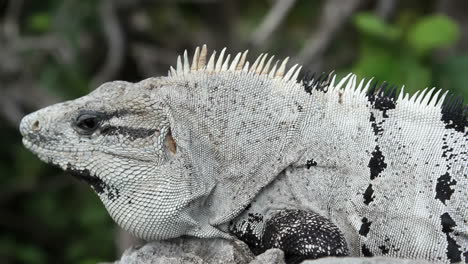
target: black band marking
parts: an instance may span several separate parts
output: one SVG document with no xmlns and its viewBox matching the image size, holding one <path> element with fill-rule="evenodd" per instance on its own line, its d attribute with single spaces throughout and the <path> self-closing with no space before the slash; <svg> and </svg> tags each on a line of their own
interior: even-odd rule
<svg viewBox="0 0 468 264">
<path fill-rule="evenodd" d="M 107 184 L 98 177 L 92 174 L 88 169 L 80 170 L 73 168 L 72 164 L 67 164 L 67 167 L 65 171 L 72 175 L 72 176 L 89 184 L 93 188 L 96 193 L 101 195 L 105 193 L 110 201 L 114 201 L 120 197 L 119 191 L 120 190 L 116 188 Z"/>
<path fill-rule="evenodd" d="M 369 184 L 363 195 L 364 201 L 365 204 L 368 205 L 374 200 L 375 196 L 373 195 L 374 193 L 374 191 L 372 187 L 372 184 Z"/>
<path fill-rule="evenodd" d="M 456 185 L 457 181 L 451 178 L 450 174 L 447 171 L 446 173 L 442 175 L 437 179 L 436 189 L 436 194 L 435 198 L 440 200 L 444 205 L 446 204 L 446 200 L 450 200 L 453 193 L 454 193 L 454 189 L 450 187 Z"/>
<path fill-rule="evenodd" d="M 101 128 L 101 134 L 104 135 L 123 135 L 128 137 L 132 140 L 144 138 L 148 137 L 159 131 L 158 129 L 137 128 L 133 128 L 122 126 L 116 126 L 106 125 Z"/>
<path fill-rule="evenodd" d="M 446 254 L 451 263 L 454 263 L 461 262 L 461 257 L 462 251 L 461 253 L 460 247 L 452 237 L 451 235 L 454 231 L 454 227 L 457 227 L 456 223 L 451 217 L 448 213 L 445 213 L 441 215 L 441 220 L 442 230 L 446 235 L 447 243 L 447 247 Z"/>
<path fill-rule="evenodd" d="M 372 222 L 370 221 L 365 217 L 361 218 L 362 224 L 360 228 L 359 233 L 360 235 L 366 237 L 370 230 L 370 225 L 371 227 Z"/>
<path fill-rule="evenodd" d="M 372 152 L 372 156 L 370 160 L 369 161 L 368 167 L 370 168 L 370 179 L 372 180 L 381 175 L 379 174 L 384 171 L 387 166 L 385 162 L 385 158 L 380 150 L 379 146 L 376 146 L 374 151 Z"/>
<path fill-rule="evenodd" d="M 453 129 L 459 132 L 464 133 L 468 124 L 468 106 L 464 106 L 463 99 L 461 96 L 455 97 L 457 96 L 451 96 L 447 97 L 442 106 L 441 112 L 442 116 L 441 120 L 446 124 L 445 128 L 449 129 Z"/>
<path fill-rule="evenodd" d="M 365 244 L 362 244 L 361 251 L 363 255 L 363 256 L 368 257 L 373 257 L 374 255 L 370 250 Z"/>
</svg>

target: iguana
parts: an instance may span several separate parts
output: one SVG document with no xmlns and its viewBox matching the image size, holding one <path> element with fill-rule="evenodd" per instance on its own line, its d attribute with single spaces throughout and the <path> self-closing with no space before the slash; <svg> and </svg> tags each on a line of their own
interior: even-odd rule
<svg viewBox="0 0 468 264">
<path fill-rule="evenodd" d="M 468 195 L 467 112 L 461 100 L 448 99 L 447 94 L 435 89 L 424 90 L 411 96 L 404 92 L 363 80 L 358 83 L 356 75 L 351 74 L 337 81 L 334 74 L 298 77 L 302 68 L 296 65 L 286 71 L 287 58 L 273 64 L 274 57 L 263 53 L 251 65 L 246 59 L 247 52 L 239 53 L 232 59 L 223 49 L 218 57 L 214 51 L 208 61 L 207 48 L 196 49 L 191 64 L 186 53 L 178 57 L 176 69 L 171 67 L 168 76 L 147 79 L 137 83 L 115 81 L 106 83 L 86 96 L 47 107 L 24 117 L 20 126 L 24 145 L 44 161 L 58 166 L 90 184 L 116 222 L 134 235 L 147 240 L 163 240 L 187 235 L 202 238 L 221 237 L 231 239 L 236 235 L 258 253 L 273 247 L 284 249 L 288 261 L 292 263 L 308 258 L 328 256 L 383 256 L 430 260 L 436 262 L 468 262 Z"/>
</svg>

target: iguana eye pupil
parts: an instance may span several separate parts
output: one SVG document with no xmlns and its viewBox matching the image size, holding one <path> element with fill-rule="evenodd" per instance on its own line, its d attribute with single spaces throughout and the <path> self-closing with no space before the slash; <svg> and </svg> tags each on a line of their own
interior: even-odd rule
<svg viewBox="0 0 468 264">
<path fill-rule="evenodd" d="M 96 130 L 99 124 L 99 120 L 97 116 L 96 115 L 88 114 L 82 114 L 77 118 L 76 123 L 76 127 L 79 129 L 78 132 L 85 133 L 91 133 Z"/>
<path fill-rule="evenodd" d="M 90 118 L 83 120 L 81 123 L 82 127 L 87 129 L 91 129 L 95 128 L 97 123 L 96 123 L 94 118 Z"/>
</svg>

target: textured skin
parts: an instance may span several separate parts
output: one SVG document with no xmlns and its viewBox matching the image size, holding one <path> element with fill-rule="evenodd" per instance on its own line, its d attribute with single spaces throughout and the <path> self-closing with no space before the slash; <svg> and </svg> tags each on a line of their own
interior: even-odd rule
<svg viewBox="0 0 468 264">
<path fill-rule="evenodd" d="M 266 248 L 283 248 L 287 253 L 285 257 L 288 263 L 298 263 L 306 258 L 310 258 L 314 259 L 329 256 L 348 256 L 348 251 L 346 243 L 339 229 L 334 225 L 329 223 L 329 220 L 321 216 L 306 211 L 298 210 L 284 210 L 279 212 L 269 219 L 265 224 L 265 228 L 262 239 Z"/>
<path fill-rule="evenodd" d="M 443 262 L 468 261 L 468 219 L 467 116 L 460 101 L 444 100 L 446 96 L 426 90 L 411 97 L 401 91 L 398 97 L 389 88 L 379 87 L 375 90 L 363 81 L 358 84 L 353 74 L 336 83 L 334 77 L 297 79 L 298 70 L 294 68 L 285 75 L 283 66 L 269 70 L 271 59 L 264 67 L 267 56 L 260 57 L 251 67 L 238 54 L 232 63 L 221 58 L 206 64 L 205 48 L 201 54 L 197 51 L 191 64 L 179 58 L 177 70 L 172 69 L 167 77 L 151 78 L 138 83 L 116 82 L 106 83 L 87 96 L 40 110 L 25 117 L 20 126 L 24 144 L 44 161 L 57 165 L 91 184 L 116 222 L 131 233 L 148 240 L 172 238 L 187 235 L 198 237 L 230 237 L 229 232 L 244 237 L 251 246 L 263 247 L 269 243 L 264 240 L 268 220 L 285 210 L 296 209 L 323 217 L 328 221 L 324 229 L 341 230 L 347 244 L 351 256 L 373 256 L 380 255 Z M 292 233 L 299 241 L 310 228 L 308 222 Z"/>
</svg>

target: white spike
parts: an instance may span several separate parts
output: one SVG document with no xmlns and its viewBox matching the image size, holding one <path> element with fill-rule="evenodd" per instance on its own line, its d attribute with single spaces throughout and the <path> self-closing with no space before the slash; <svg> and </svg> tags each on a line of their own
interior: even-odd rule
<svg viewBox="0 0 468 264">
<path fill-rule="evenodd" d="M 409 102 L 410 98 L 409 92 L 408 94 L 407 92 L 404 96 L 403 101 L 408 102 Z"/>
<path fill-rule="evenodd" d="M 449 91 L 447 91 L 443 93 L 441 97 L 440 97 L 438 102 L 436 106 L 438 108 L 442 108 L 443 102 L 444 104 L 445 99 L 448 94 Z"/>
<path fill-rule="evenodd" d="M 259 55 L 250 68 L 250 72 L 255 72 L 258 64 L 262 57 L 263 57 L 263 53 Z"/>
<path fill-rule="evenodd" d="M 365 78 L 363 78 L 359 83 L 355 91 L 354 92 L 355 95 L 357 95 L 361 94 L 364 84 L 365 80 Z"/>
<path fill-rule="evenodd" d="M 342 101 L 344 97 L 345 101 L 346 99 L 351 97 L 353 93 L 356 89 L 356 84 L 357 78 L 355 74 L 353 74 L 346 85 L 344 89 L 345 90 L 340 91 L 342 94 Z"/>
<path fill-rule="evenodd" d="M 367 81 L 367 82 L 365 86 L 360 93 L 361 96 L 365 96 L 365 95 L 369 89 L 374 79 L 373 77 L 371 78 Z"/>
<path fill-rule="evenodd" d="M 177 59 L 177 73 L 179 73 L 179 74 L 183 73 L 183 68 L 182 61 L 180 55 L 179 55 Z"/>
<path fill-rule="evenodd" d="M 410 99 L 410 103 L 414 104 L 416 100 L 417 99 L 420 92 L 420 90 L 419 90 L 417 91 L 416 91 Z"/>
<path fill-rule="evenodd" d="M 237 67 L 237 65 L 241 56 L 241 55 L 240 51 L 233 60 L 230 67 L 229 66 L 229 71 L 235 71 Z"/>
<path fill-rule="evenodd" d="M 196 71 L 198 68 L 198 63 L 200 52 L 200 51 L 199 47 L 196 47 L 192 62 L 191 69 L 191 71 Z"/>
<path fill-rule="evenodd" d="M 300 72 L 302 68 L 302 66 L 299 66 L 295 73 L 293 75 L 291 79 L 292 80 L 296 82 L 297 82 L 298 77 Z"/>
<path fill-rule="evenodd" d="M 221 70 L 222 65 L 226 48 L 223 48 L 218 58 L 215 68 L 215 72 L 220 72 Z"/>
<path fill-rule="evenodd" d="M 421 105 L 426 106 L 427 106 L 433 92 L 434 92 L 435 88 L 434 86 L 433 88 L 431 88 L 422 100 Z"/>
<path fill-rule="evenodd" d="M 185 74 L 189 73 L 190 69 L 190 66 L 187 53 L 187 50 L 185 50 L 184 53 L 183 58 L 184 56 L 184 61 L 183 66 L 184 72 Z"/>
<path fill-rule="evenodd" d="M 231 56 L 232 55 L 228 54 L 225 60 L 221 69 L 221 71 L 227 71 L 229 63 L 229 61 Z"/>
<path fill-rule="evenodd" d="M 328 81 L 332 78 L 331 77 L 336 75 L 335 72 L 335 70 L 332 70 L 328 75 L 326 80 Z"/>
<path fill-rule="evenodd" d="M 336 78 L 336 74 L 334 74 L 330 82 L 328 90 L 330 91 L 334 89 L 335 87 Z M 317 87 L 318 83 L 317 82 L 316 86 L 312 87 L 315 89 Z"/>
<path fill-rule="evenodd" d="M 353 74 L 348 81 L 344 87 L 345 88 L 341 90 L 343 90 L 342 93 L 344 94 L 346 93 L 354 87 L 352 87 L 353 83 L 353 79 L 355 79 L 355 75 Z"/>
<path fill-rule="evenodd" d="M 207 47 L 205 43 L 202 47 L 198 61 L 197 69 L 200 70 L 201 70 L 205 67 L 206 63 L 207 51 Z"/>
<path fill-rule="evenodd" d="M 269 78 L 273 78 L 275 75 L 278 63 L 280 62 L 277 60 L 272 69 L 269 73 L 268 76 Z"/>
<path fill-rule="evenodd" d="M 424 88 L 426 89 L 423 89 L 421 93 L 419 95 L 415 102 L 415 104 L 420 105 L 421 103 L 421 102 L 425 96 L 425 95 L 428 90 L 428 88 Z"/>
<path fill-rule="evenodd" d="M 241 58 L 239 63 L 238 64 L 236 68 L 236 71 L 238 71 L 242 70 L 242 66 L 243 67 L 246 60 L 246 57 L 248 53 L 248 50 L 247 50 L 245 51 L 244 51 Z"/>
<path fill-rule="evenodd" d="M 286 65 L 289 59 L 289 57 L 286 57 L 281 64 L 278 70 L 275 75 L 275 77 L 282 77 L 284 74 L 286 67 Z"/>
<path fill-rule="evenodd" d="M 216 51 L 213 51 L 213 52 L 208 62 L 207 67 L 207 71 L 212 72 L 214 69 L 214 61 L 216 57 Z"/>
<path fill-rule="evenodd" d="M 357 81 L 357 77 L 354 73 L 353 75 L 352 86 L 349 91 L 351 93 L 355 92 L 356 88 Z"/>
<path fill-rule="evenodd" d="M 397 101 L 402 101 L 404 98 L 405 94 L 404 90 L 405 86 L 403 84 L 402 87 L 400 91 L 400 93 L 398 97 Z"/>
<path fill-rule="evenodd" d="M 435 107 L 436 104 L 440 94 L 442 90 L 440 88 L 434 95 L 428 105 L 432 107 Z"/>
<path fill-rule="evenodd" d="M 292 67 L 291 67 L 283 78 L 283 80 L 288 81 L 289 81 L 296 68 L 297 68 L 298 64 L 296 64 Z"/>
<path fill-rule="evenodd" d="M 341 79 L 339 83 L 333 88 L 336 90 L 342 89 L 341 88 L 344 84 L 344 83 L 348 81 L 348 79 L 354 74 L 350 73 L 349 74 L 345 76 L 345 77 Z"/>
<path fill-rule="evenodd" d="M 268 53 L 265 53 L 265 54 L 262 58 L 258 66 L 255 71 L 258 75 L 259 74 L 262 72 L 265 61 L 268 56 Z"/>
<path fill-rule="evenodd" d="M 250 62 L 246 61 L 244 66 L 242 70 L 244 72 L 248 72 L 249 70 L 249 63 Z"/>
<path fill-rule="evenodd" d="M 356 82 L 356 75 L 354 74 L 352 74 L 350 79 L 344 89 L 344 92 L 349 93 L 347 92 L 354 91 Z"/>
<path fill-rule="evenodd" d="M 263 67 L 261 74 L 268 74 L 268 72 L 270 68 L 271 63 L 275 56 L 273 56 L 275 55 L 271 56 L 266 65 L 264 66 L 266 67 Z"/>
<path fill-rule="evenodd" d="M 175 67 L 170 66 L 170 71 L 169 71 L 171 76 L 173 76 L 177 75 L 177 73 L 175 69 L 173 68 Z"/>
</svg>

